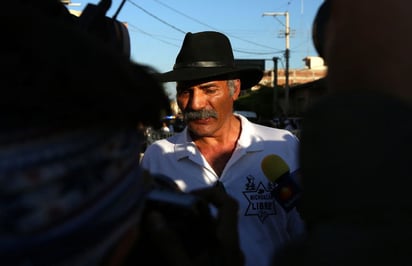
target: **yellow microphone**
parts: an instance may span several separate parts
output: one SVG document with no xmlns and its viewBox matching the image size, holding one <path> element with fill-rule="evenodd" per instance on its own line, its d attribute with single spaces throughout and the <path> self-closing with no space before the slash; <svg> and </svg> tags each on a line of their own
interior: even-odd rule
<svg viewBox="0 0 412 266">
<path fill-rule="evenodd" d="M 273 185 L 272 192 L 271 190 L 272 195 L 286 211 L 293 209 L 296 205 L 301 196 L 301 189 L 298 184 L 291 178 L 299 172 L 297 170 L 291 175 L 289 167 L 285 161 L 279 156 L 274 154 L 266 156 L 261 163 L 261 168 L 263 172 L 266 177 Z"/>
<path fill-rule="evenodd" d="M 283 159 L 276 155 L 272 154 L 267 156 L 262 160 L 261 165 L 262 170 L 266 177 L 272 182 L 274 182 L 279 178 L 284 175 L 289 173 L 290 171 L 289 167 Z"/>
</svg>

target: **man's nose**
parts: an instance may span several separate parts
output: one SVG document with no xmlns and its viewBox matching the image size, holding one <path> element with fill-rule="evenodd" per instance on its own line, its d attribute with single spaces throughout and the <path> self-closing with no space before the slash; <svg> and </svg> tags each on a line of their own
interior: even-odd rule
<svg viewBox="0 0 412 266">
<path fill-rule="evenodd" d="M 206 97 L 202 90 L 193 90 L 190 100 L 189 104 L 191 109 L 194 110 L 200 110 L 204 108 L 206 104 Z"/>
</svg>

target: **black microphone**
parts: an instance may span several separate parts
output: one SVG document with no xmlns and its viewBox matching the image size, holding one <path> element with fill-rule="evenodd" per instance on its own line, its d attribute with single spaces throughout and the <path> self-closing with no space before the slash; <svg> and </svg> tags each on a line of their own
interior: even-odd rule
<svg viewBox="0 0 412 266">
<path fill-rule="evenodd" d="M 296 181 L 297 178 L 299 178 L 299 170 L 295 171 L 291 174 L 289 167 L 283 159 L 277 155 L 272 154 L 267 156 L 262 160 L 261 167 L 263 172 L 268 179 L 272 183 L 271 194 L 283 208 L 287 211 L 289 211 L 294 208 L 297 204 L 301 197 L 302 190 Z"/>
</svg>

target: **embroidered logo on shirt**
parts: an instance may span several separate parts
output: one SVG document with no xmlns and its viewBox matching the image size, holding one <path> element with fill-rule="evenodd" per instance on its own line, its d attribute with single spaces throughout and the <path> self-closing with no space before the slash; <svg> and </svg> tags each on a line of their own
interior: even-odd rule
<svg viewBox="0 0 412 266">
<path fill-rule="evenodd" d="M 275 215 L 276 211 L 273 197 L 271 192 L 273 188 L 273 184 L 269 181 L 266 187 L 261 181 L 256 186 L 255 179 L 253 176 L 250 175 L 245 178 L 247 179 L 246 188 L 243 193 L 249 202 L 249 205 L 245 213 L 245 216 L 257 216 L 262 223 L 263 223 L 266 218 L 270 215 Z"/>
</svg>

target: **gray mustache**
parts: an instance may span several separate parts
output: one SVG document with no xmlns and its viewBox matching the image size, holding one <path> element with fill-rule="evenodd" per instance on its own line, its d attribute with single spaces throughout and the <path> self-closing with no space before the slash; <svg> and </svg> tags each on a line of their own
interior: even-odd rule
<svg viewBox="0 0 412 266">
<path fill-rule="evenodd" d="M 216 111 L 212 110 L 201 110 L 199 111 L 192 111 L 184 112 L 184 119 L 187 121 L 199 119 L 204 119 L 212 117 L 213 118 L 217 118 L 218 116 Z"/>
</svg>

